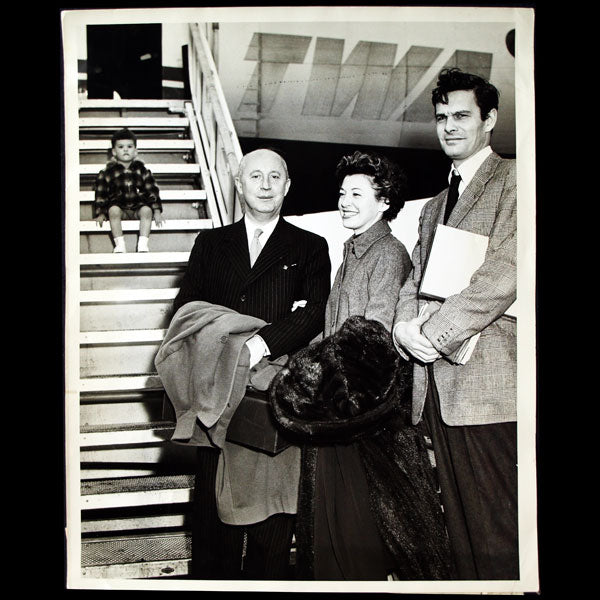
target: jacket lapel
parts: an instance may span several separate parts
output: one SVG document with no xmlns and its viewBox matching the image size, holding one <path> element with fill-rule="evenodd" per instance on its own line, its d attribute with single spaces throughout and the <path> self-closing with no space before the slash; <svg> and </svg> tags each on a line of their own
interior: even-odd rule
<svg viewBox="0 0 600 600">
<path fill-rule="evenodd" d="M 262 250 L 248 276 L 248 284 L 258 278 L 274 265 L 278 261 L 287 254 L 289 246 L 289 237 L 287 234 L 288 224 L 280 216 L 280 218 L 273 232 Z M 250 256 L 247 250 L 246 255 Z"/>
<path fill-rule="evenodd" d="M 421 253 L 423 264 L 425 264 L 430 252 L 433 239 L 437 226 L 443 219 L 443 210 L 447 198 L 448 190 L 444 191 L 431 201 L 431 214 L 430 218 L 423 221 L 421 233 Z"/>
<path fill-rule="evenodd" d="M 483 192 L 487 183 L 495 172 L 500 158 L 496 153 L 492 153 L 483 163 L 476 173 L 471 181 L 458 200 L 455 208 L 448 219 L 447 225 L 453 227 L 457 227 L 467 214 L 468 214 Z"/>
<path fill-rule="evenodd" d="M 250 272 L 249 253 L 246 230 L 243 218 L 230 227 L 224 240 L 223 248 L 224 256 L 230 263 L 239 278 L 246 279 Z"/>
</svg>

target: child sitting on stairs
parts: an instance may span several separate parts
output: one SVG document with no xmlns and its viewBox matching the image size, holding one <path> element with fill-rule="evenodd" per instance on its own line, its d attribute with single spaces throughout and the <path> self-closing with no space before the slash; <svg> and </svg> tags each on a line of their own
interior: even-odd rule
<svg viewBox="0 0 600 600">
<path fill-rule="evenodd" d="M 157 227 L 162 227 L 164 220 L 162 216 L 162 205 L 159 195 L 159 189 L 151 172 L 147 169 L 142 161 L 137 159 L 137 141 L 135 135 L 125 127 L 112 136 L 112 158 L 98 175 L 95 184 L 94 217 L 100 227 L 108 217 L 115 245 L 114 253 L 126 253 L 125 243 L 121 223 L 121 219 L 140 219 L 139 237 L 137 247 L 137 252 L 149 252 L 148 243 L 153 217 Z"/>
</svg>

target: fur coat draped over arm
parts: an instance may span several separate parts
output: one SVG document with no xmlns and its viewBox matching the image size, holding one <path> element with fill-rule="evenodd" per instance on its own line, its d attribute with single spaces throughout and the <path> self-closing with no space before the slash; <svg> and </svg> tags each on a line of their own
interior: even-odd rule
<svg viewBox="0 0 600 600">
<path fill-rule="evenodd" d="M 297 516 L 297 566 L 300 578 L 313 578 L 313 520 L 317 446 L 329 444 L 357 444 L 368 482 L 370 507 L 383 540 L 396 561 L 396 574 L 402 579 L 451 579 L 451 560 L 440 507 L 435 488 L 433 472 L 420 428 L 410 424 L 412 366 L 399 356 L 385 327 L 379 322 L 355 316 L 347 319 L 337 332 L 295 354 L 274 380 L 269 391 L 275 420 L 302 446 L 303 456 Z"/>
</svg>

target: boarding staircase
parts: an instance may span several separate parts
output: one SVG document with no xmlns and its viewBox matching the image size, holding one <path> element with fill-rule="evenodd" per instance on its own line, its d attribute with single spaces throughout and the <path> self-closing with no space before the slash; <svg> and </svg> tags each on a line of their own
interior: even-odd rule
<svg viewBox="0 0 600 600">
<path fill-rule="evenodd" d="M 203 229 L 225 225 L 240 216 L 232 179 L 242 154 L 223 96 L 209 47 L 210 29 L 204 25 L 192 24 L 189 53 L 191 100 L 79 100 L 79 189 L 76 200 L 79 212 L 79 249 L 75 280 L 67 274 L 69 285 L 79 278 L 79 369 L 76 394 L 67 398 L 68 410 L 78 410 L 80 477 L 81 576 L 85 578 L 146 578 L 187 576 L 190 558 L 189 514 L 194 482 L 194 449 L 170 442 L 175 417 L 152 362 L 168 326 L 174 299 L 196 236 Z M 108 221 L 99 227 L 92 215 L 94 177 L 106 162 L 112 133 L 123 127 L 129 127 L 138 137 L 138 156 L 152 171 L 160 188 L 165 224 L 161 229 L 152 224 L 149 253 L 135 253 L 139 221 L 123 221 L 127 254 L 114 254 Z"/>
</svg>

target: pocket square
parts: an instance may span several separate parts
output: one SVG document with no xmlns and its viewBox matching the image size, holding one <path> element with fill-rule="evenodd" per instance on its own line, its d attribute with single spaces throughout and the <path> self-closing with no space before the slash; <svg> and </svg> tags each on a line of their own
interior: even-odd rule
<svg viewBox="0 0 600 600">
<path fill-rule="evenodd" d="M 294 312 L 298 307 L 302 307 L 303 308 L 306 306 L 307 302 L 307 300 L 297 300 L 299 301 L 294 301 L 291 311 Z"/>
<path fill-rule="evenodd" d="M 293 267 L 296 267 L 297 265 L 297 263 L 292 263 L 294 264 L 287 265 L 287 264 L 283 266 L 283 270 L 287 270 Z"/>
</svg>

